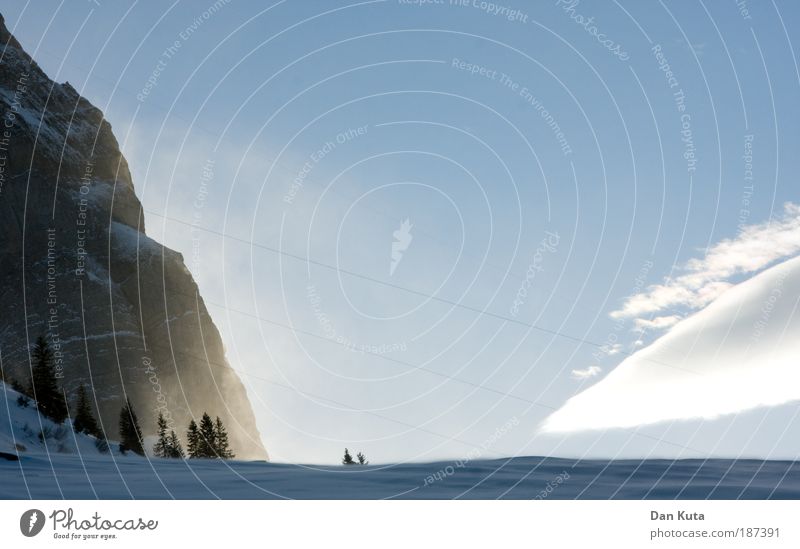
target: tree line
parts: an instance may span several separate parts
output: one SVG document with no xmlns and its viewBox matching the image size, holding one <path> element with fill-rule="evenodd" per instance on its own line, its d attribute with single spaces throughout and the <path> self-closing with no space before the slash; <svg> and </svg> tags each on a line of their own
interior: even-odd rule
<svg viewBox="0 0 800 549">
<path fill-rule="evenodd" d="M 155 457 L 170 458 L 202 458 L 213 458 L 230 459 L 236 456 L 230 448 L 226 427 L 218 416 L 214 420 L 204 411 L 199 425 L 191 419 L 186 433 L 187 449 L 185 454 L 178 436 L 174 429 L 168 430 L 168 424 L 161 412 L 157 418 L 157 440 L 153 447 Z M 11 387 L 21 395 L 16 403 L 25 408 L 33 401 L 41 414 L 60 425 L 70 416 L 66 393 L 60 386 L 55 370 L 52 352 L 45 338 L 39 336 L 32 350 L 32 374 L 28 386 L 15 379 L 11 381 Z M 80 385 L 76 393 L 72 426 L 76 433 L 84 433 L 96 438 L 98 449 L 108 448 L 105 435 L 96 418 L 85 385 Z M 144 440 L 138 417 L 128 398 L 119 413 L 120 452 L 124 454 L 128 451 L 145 456 Z"/>
</svg>

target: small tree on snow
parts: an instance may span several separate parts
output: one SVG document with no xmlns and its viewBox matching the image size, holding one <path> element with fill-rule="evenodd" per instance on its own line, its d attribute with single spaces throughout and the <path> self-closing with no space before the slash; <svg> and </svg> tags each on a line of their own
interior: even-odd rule
<svg viewBox="0 0 800 549">
<path fill-rule="evenodd" d="M 167 434 L 167 424 L 163 415 L 160 411 L 157 418 L 157 434 L 158 438 L 153 448 L 154 456 L 164 458 L 171 457 L 170 446 L 170 440 Z"/>
<path fill-rule="evenodd" d="M 60 424 L 68 417 L 68 410 L 65 398 L 59 386 L 53 366 L 53 355 L 48 343 L 44 337 L 38 336 L 32 355 L 32 396 L 37 402 L 37 409 L 45 416 Z"/>
<path fill-rule="evenodd" d="M 366 459 L 365 455 L 361 452 L 358 452 L 357 455 L 358 463 L 361 465 L 368 465 L 369 463 Z"/>
<path fill-rule="evenodd" d="M 191 419 L 187 433 L 187 450 L 189 457 L 193 458 L 202 457 L 198 455 L 199 448 L 199 431 L 196 422 Z"/>
<path fill-rule="evenodd" d="M 197 457 L 208 458 L 216 457 L 216 433 L 213 422 L 208 414 L 204 412 L 199 427 L 198 453 Z"/>
<path fill-rule="evenodd" d="M 123 453 L 128 450 L 132 451 L 140 455 L 145 454 L 142 442 L 142 434 L 136 414 L 129 400 L 126 400 L 125 406 L 121 409 L 120 414 L 119 428 L 121 441 L 120 442 L 120 449 Z"/>
<path fill-rule="evenodd" d="M 93 413 L 92 409 L 85 386 L 81 384 L 78 389 L 76 403 L 76 409 L 73 422 L 73 428 L 75 432 L 88 434 L 98 438 L 104 438 Z"/>
<path fill-rule="evenodd" d="M 344 456 L 342 460 L 342 464 L 345 465 L 354 465 L 355 463 L 347 448 L 345 448 L 345 451 Z"/>
<path fill-rule="evenodd" d="M 216 456 L 222 459 L 230 459 L 235 457 L 230 448 L 227 431 L 218 415 L 215 422 L 215 446 Z"/>
<path fill-rule="evenodd" d="M 175 458 L 184 458 L 184 453 L 180 442 L 174 430 L 172 430 L 170 434 L 168 451 L 170 452 L 168 457 Z"/>
</svg>

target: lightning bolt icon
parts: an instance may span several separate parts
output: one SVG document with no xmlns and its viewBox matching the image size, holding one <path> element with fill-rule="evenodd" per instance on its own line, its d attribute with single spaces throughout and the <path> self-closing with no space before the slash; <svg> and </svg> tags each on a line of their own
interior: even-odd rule
<svg viewBox="0 0 800 549">
<path fill-rule="evenodd" d="M 31 513 L 29 525 L 29 533 L 31 532 L 38 521 L 38 514 L 36 511 L 32 511 Z"/>
</svg>

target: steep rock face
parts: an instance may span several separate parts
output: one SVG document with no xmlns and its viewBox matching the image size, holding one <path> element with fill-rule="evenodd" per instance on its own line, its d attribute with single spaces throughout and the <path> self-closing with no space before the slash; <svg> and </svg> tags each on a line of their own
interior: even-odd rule
<svg viewBox="0 0 800 549">
<path fill-rule="evenodd" d="M 68 395 L 73 395 L 81 382 L 94 390 L 102 423 L 110 439 L 118 437 L 118 413 L 125 396 L 131 398 L 146 434 L 154 432 L 156 415 L 162 411 L 182 436 L 190 419 L 205 412 L 220 416 L 227 425 L 233 451 L 241 458 L 266 459 L 245 388 L 226 362 L 222 341 L 181 255 L 146 237 L 142 207 L 135 194 L 128 166 L 101 111 L 82 98 L 71 85 L 52 82 L 7 30 L 0 15 L 0 319 L 0 360 L 6 377 L 27 380 L 30 376 L 29 350 L 38 335 L 46 335 L 56 353 L 56 366 Z"/>
</svg>

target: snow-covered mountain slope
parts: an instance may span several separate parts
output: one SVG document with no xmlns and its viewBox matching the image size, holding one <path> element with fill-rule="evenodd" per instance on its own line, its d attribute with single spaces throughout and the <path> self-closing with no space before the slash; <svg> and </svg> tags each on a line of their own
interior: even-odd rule
<svg viewBox="0 0 800 549">
<path fill-rule="evenodd" d="M 729 289 L 704 309 L 679 322 L 652 344 L 627 358 L 602 380 L 572 398 L 545 421 L 545 432 L 565 432 L 633 427 L 667 421 L 716 418 L 726 414 L 735 414 L 760 407 L 780 405 L 800 399 L 800 370 L 797 365 L 800 354 L 800 313 L 798 307 L 800 292 L 800 257 L 795 257 L 772 267 Z"/>
</svg>

